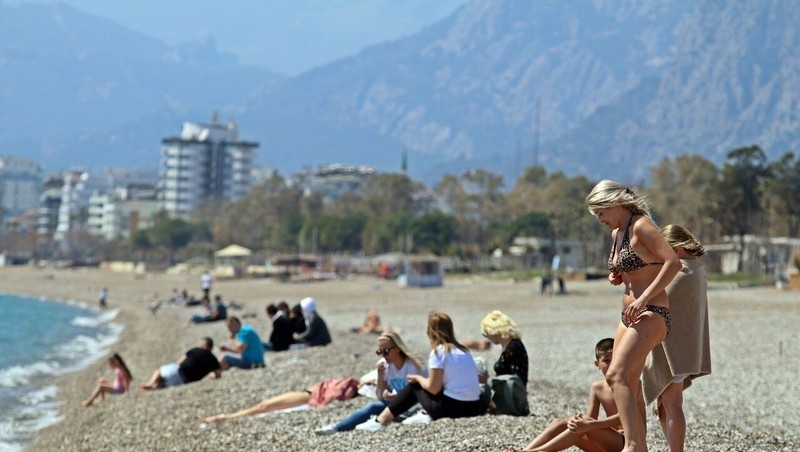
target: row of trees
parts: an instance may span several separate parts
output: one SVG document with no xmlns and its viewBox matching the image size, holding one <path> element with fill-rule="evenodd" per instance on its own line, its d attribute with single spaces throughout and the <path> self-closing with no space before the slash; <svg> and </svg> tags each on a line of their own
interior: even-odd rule
<svg viewBox="0 0 800 452">
<path fill-rule="evenodd" d="M 558 240 L 574 239 L 598 245 L 588 253 L 600 254 L 607 243 L 607 233 L 587 211 L 584 198 L 596 182 L 581 176 L 569 177 L 560 172 L 550 173 L 536 165 L 528 169 L 509 191 L 501 176 L 479 169 L 457 176 L 444 176 L 432 191 L 402 174 L 380 174 L 370 177 L 358 193 L 347 194 L 327 203 L 318 195 L 305 196 L 299 188 L 286 186 L 280 176 L 254 189 L 245 198 L 226 204 L 209 204 L 188 221 L 161 216 L 153 228 L 139 232 L 128 241 L 105 248 L 111 253 L 138 251 L 144 257 L 164 257 L 163 248 L 184 258 L 194 254 L 208 256 L 213 249 L 232 243 L 270 252 L 342 253 L 429 252 L 441 255 L 473 256 L 509 246 L 516 236 L 535 236 Z M 649 197 L 657 221 L 661 224 L 680 223 L 692 230 L 706 243 L 718 241 L 724 235 L 742 236 L 747 234 L 799 236 L 800 232 L 800 160 L 791 152 L 770 163 L 761 147 L 753 146 L 731 150 L 721 168 L 699 155 L 684 155 L 664 159 L 651 168 L 650 186 L 635 188 Z"/>
</svg>

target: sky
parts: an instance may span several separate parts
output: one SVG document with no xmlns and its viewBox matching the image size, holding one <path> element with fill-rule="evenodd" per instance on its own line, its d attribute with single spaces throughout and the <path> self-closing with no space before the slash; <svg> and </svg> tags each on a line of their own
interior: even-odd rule
<svg viewBox="0 0 800 452">
<path fill-rule="evenodd" d="M 284 75 L 292 76 L 340 58 L 352 55 L 369 46 L 413 34 L 454 12 L 469 0 L 177 0 L 61 0 L 79 10 L 112 20 L 127 27 L 174 45 L 201 40 L 213 35 L 219 50 L 235 54 L 242 64 L 259 66 Z M 56 3 L 56 0 L 0 0 L 7 4 L 36 3 Z"/>
</svg>

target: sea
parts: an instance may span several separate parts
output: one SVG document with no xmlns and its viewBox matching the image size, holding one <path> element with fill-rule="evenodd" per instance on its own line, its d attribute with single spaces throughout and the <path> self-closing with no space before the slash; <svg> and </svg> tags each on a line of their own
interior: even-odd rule
<svg viewBox="0 0 800 452">
<path fill-rule="evenodd" d="M 118 310 L 101 310 L 80 302 L 37 299 L 5 294 L 0 294 L 0 451 L 20 451 L 30 443 L 38 430 L 60 421 L 55 381 L 58 376 L 83 369 L 95 361 L 106 356 L 122 331 L 123 325 L 114 322 Z"/>
</svg>

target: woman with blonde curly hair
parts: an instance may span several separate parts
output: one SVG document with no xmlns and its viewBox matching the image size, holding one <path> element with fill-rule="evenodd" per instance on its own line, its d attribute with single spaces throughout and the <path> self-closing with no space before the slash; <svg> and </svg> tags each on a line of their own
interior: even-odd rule
<svg viewBox="0 0 800 452">
<path fill-rule="evenodd" d="M 481 321 L 481 329 L 482 335 L 494 344 L 502 346 L 502 352 L 498 360 L 494 365 L 495 375 L 517 375 L 526 386 L 528 381 L 528 357 L 526 349 L 520 338 L 520 334 L 514 321 L 509 317 L 500 311 L 495 310 L 487 314 Z M 485 383 L 488 377 L 484 375 L 481 382 Z"/>
</svg>

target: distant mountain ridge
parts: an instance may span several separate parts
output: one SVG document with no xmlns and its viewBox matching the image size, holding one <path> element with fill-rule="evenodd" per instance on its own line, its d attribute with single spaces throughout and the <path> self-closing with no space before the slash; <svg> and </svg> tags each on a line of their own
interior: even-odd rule
<svg viewBox="0 0 800 452">
<path fill-rule="evenodd" d="M 177 133 L 181 120 L 205 121 L 217 109 L 224 120 L 237 120 L 244 138 L 261 142 L 260 160 L 286 173 L 323 163 L 341 162 L 372 165 L 385 172 L 399 169 L 403 152 L 407 152 L 411 176 L 432 184 L 444 173 L 459 173 L 476 166 L 503 174 L 510 185 L 523 168 L 537 162 L 549 169 L 638 182 L 664 156 L 692 152 L 716 161 L 734 147 L 758 143 L 772 156 L 797 148 L 800 103 L 799 8 L 789 1 L 673 2 L 665 0 L 525 1 L 473 1 L 449 17 L 407 38 L 368 48 L 356 55 L 284 80 L 265 70 L 239 66 L 232 56 L 218 53 L 212 40 L 179 50 L 63 6 L 0 8 L 0 150 L 13 155 L 13 144 L 56 162 L 105 165 L 157 163 L 161 137 Z M 52 119 L 60 125 L 46 131 L 37 130 Z M 20 45 L 14 31 L 31 34 Z M 36 34 L 43 27 L 53 28 L 49 34 Z"/>
</svg>

